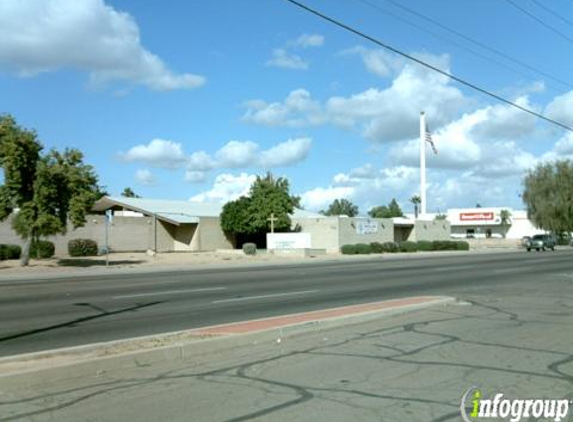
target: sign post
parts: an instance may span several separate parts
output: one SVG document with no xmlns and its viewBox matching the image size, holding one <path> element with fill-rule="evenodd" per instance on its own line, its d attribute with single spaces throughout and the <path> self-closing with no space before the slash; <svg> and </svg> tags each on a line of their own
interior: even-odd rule
<svg viewBox="0 0 573 422">
<path fill-rule="evenodd" d="M 108 227 L 111 222 L 112 224 L 113 217 L 112 210 L 106 210 L 105 217 L 105 240 L 106 262 L 106 267 L 110 266 L 109 265 L 109 244 Z"/>
</svg>

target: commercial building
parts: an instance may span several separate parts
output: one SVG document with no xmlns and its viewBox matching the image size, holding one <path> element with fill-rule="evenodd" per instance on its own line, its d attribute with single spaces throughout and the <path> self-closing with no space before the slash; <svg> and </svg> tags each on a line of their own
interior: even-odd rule
<svg viewBox="0 0 573 422">
<path fill-rule="evenodd" d="M 533 223 L 528 219 L 526 211 L 500 207 L 494 208 L 479 208 L 449 209 L 446 215 L 451 227 L 451 236 L 455 238 L 496 238 L 519 239 L 525 236 L 531 236 L 538 233 L 544 233 L 544 231 L 535 227 Z M 506 214 L 506 219 L 503 218 L 503 214 Z"/>
</svg>

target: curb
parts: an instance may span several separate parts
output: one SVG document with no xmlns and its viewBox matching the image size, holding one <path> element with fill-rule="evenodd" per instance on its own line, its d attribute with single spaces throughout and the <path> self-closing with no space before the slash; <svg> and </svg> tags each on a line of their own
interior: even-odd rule
<svg viewBox="0 0 573 422">
<path fill-rule="evenodd" d="M 110 371 L 147 366 L 166 361 L 174 361 L 188 359 L 194 356 L 244 346 L 264 343 L 275 344 L 283 339 L 299 335 L 372 321 L 386 315 L 394 315 L 422 309 L 438 305 L 444 305 L 456 302 L 456 298 L 443 296 L 421 296 L 329 309 L 213 326 L 196 329 L 143 337 L 52 350 L 0 358 L 0 385 L 6 383 L 11 386 L 16 382 L 27 386 L 41 381 L 84 376 L 97 376 Z"/>
<path fill-rule="evenodd" d="M 481 255 L 505 253 L 519 253 L 519 249 L 481 249 L 466 251 L 439 251 L 391 254 L 347 255 L 329 256 L 325 258 L 290 258 L 284 261 L 231 263 L 174 265 L 164 264 L 153 264 L 141 267 L 136 267 L 129 265 L 121 267 L 113 267 L 91 268 L 83 271 L 30 273 L 26 274 L 3 274 L 0 269 L 0 283 L 15 282 L 19 281 L 26 282 L 37 282 L 61 279 L 84 278 L 104 276 L 124 276 L 153 273 L 169 273 L 217 270 L 228 270 L 256 268 L 271 268 L 304 265 L 325 265 L 329 263 L 362 262 L 367 262 L 375 260 L 386 261 L 407 260 L 415 258 L 427 259 L 451 256 Z"/>
</svg>

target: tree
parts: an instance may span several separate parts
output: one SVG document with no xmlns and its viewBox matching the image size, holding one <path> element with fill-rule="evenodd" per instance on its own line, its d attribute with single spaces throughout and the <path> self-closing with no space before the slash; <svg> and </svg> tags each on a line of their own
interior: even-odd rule
<svg viewBox="0 0 573 422">
<path fill-rule="evenodd" d="M 507 234 L 508 228 L 510 226 L 511 222 L 511 213 L 508 209 L 504 209 L 500 211 L 500 225 L 502 226 L 503 230 L 503 237 L 505 238 Z"/>
<path fill-rule="evenodd" d="M 4 184 L 0 186 L 0 222 L 13 213 L 12 225 L 14 229 L 25 241 L 21 258 L 21 265 L 28 265 L 31 243 L 43 236 L 66 234 L 68 219 L 76 228 L 85 224 L 85 215 L 95 202 L 99 189 L 96 176 L 91 166 L 83 164 L 83 155 L 79 150 L 67 149 L 63 153 L 53 150 L 46 154 L 41 154 L 43 148 L 35 132 L 19 127 L 11 116 L 0 117 L 0 166 L 4 172 Z"/>
<path fill-rule="evenodd" d="M 388 205 L 373 207 L 368 213 L 370 217 L 375 218 L 386 218 L 403 217 L 403 213 L 400 207 L 395 199 L 392 199 Z"/>
<path fill-rule="evenodd" d="M 241 197 L 224 205 L 221 216 L 221 226 L 224 232 L 233 235 L 260 235 L 270 231 L 270 223 L 269 218 L 273 215 L 275 219 L 274 224 L 275 231 L 289 231 L 291 227 L 290 215 L 294 210 L 294 204 L 297 203 L 297 197 L 290 196 L 288 179 L 282 178 L 275 178 L 271 173 L 267 173 L 264 177 L 258 176 L 249 191 L 249 195 Z"/>
<path fill-rule="evenodd" d="M 121 194 L 121 196 L 128 198 L 141 198 L 141 196 L 140 196 L 133 191 L 130 187 L 126 187 Z"/>
<path fill-rule="evenodd" d="M 421 204 L 421 200 L 420 196 L 416 195 L 415 195 L 410 198 L 410 202 L 414 205 L 414 209 L 415 219 L 417 219 L 418 218 L 419 206 Z"/>
<path fill-rule="evenodd" d="M 326 211 L 321 211 L 321 214 L 328 216 L 332 216 L 345 215 L 349 217 L 353 217 L 358 215 L 358 206 L 355 205 L 350 201 L 346 199 L 335 199 L 329 206 Z"/>
<path fill-rule="evenodd" d="M 553 163 L 540 164 L 528 172 L 524 179 L 524 191 L 522 197 L 527 209 L 528 218 L 538 227 L 556 234 L 568 233 L 573 231 L 573 160 L 561 160 Z"/>
</svg>

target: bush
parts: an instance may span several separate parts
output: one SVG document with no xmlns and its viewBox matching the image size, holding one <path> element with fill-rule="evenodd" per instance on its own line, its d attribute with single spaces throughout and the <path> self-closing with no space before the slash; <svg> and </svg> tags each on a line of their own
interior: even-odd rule
<svg viewBox="0 0 573 422">
<path fill-rule="evenodd" d="M 422 240 L 416 242 L 418 252 L 419 251 L 432 251 L 433 249 L 433 245 L 431 241 Z"/>
<path fill-rule="evenodd" d="M 468 242 L 464 241 L 457 241 L 457 250 L 459 250 L 468 251 L 470 248 L 470 246 Z"/>
<path fill-rule="evenodd" d="M 0 244 L 0 260 L 4 260 L 19 259 L 21 255 L 21 247 L 17 245 L 9 244 Z"/>
<path fill-rule="evenodd" d="M 385 242 L 382 244 L 383 252 L 388 253 L 395 253 L 399 251 L 399 248 L 397 243 L 393 242 Z"/>
<path fill-rule="evenodd" d="M 96 256 L 98 255 L 98 245 L 96 241 L 89 239 L 83 239 L 79 238 L 77 239 L 73 239 L 68 242 L 68 251 L 69 255 L 73 257 Z"/>
<path fill-rule="evenodd" d="M 371 253 L 383 253 L 384 251 L 384 247 L 382 243 L 378 242 L 372 242 L 371 244 L 370 242 Z"/>
<path fill-rule="evenodd" d="M 352 255 L 357 254 L 356 245 L 350 244 L 346 244 L 348 245 L 343 245 L 341 248 L 341 253 L 347 255 Z"/>
<path fill-rule="evenodd" d="M 244 243 L 242 247 L 243 252 L 247 255 L 256 255 L 257 251 L 257 247 L 256 244 L 252 243 Z"/>
<path fill-rule="evenodd" d="M 371 251 L 371 246 L 368 244 L 363 243 L 359 243 L 355 245 L 357 255 L 358 254 L 369 254 L 373 251 Z"/>
<path fill-rule="evenodd" d="M 404 241 L 399 244 L 399 248 L 400 252 L 416 252 L 418 249 L 417 243 L 409 241 Z"/>
<path fill-rule="evenodd" d="M 55 250 L 55 246 L 52 242 L 44 240 L 33 241 L 30 250 L 30 258 L 36 258 L 34 259 L 43 258 L 51 258 L 54 254 Z"/>
</svg>

